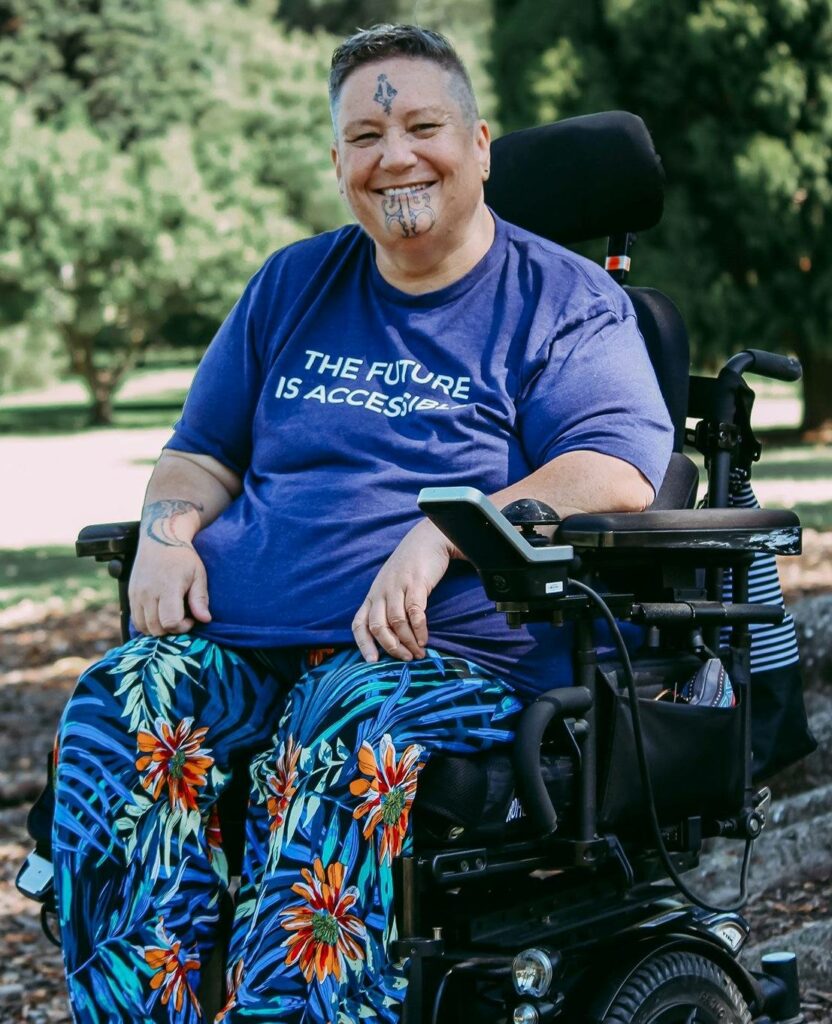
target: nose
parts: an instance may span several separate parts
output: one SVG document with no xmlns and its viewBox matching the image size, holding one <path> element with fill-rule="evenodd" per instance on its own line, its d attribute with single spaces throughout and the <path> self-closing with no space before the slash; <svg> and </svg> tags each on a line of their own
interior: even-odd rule
<svg viewBox="0 0 832 1024">
<path fill-rule="evenodd" d="M 393 131 L 385 133 L 382 148 L 382 154 L 380 163 L 382 168 L 389 171 L 395 171 L 407 169 L 415 165 L 418 159 L 412 150 L 411 143 L 404 133 Z"/>
</svg>

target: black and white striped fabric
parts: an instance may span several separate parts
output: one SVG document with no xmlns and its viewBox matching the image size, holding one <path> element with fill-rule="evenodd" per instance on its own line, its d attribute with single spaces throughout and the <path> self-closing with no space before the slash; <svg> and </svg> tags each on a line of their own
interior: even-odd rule
<svg viewBox="0 0 832 1024">
<path fill-rule="evenodd" d="M 755 673 L 787 667 L 798 663 L 799 657 L 795 627 L 791 614 L 787 614 L 780 625 L 753 624 L 749 627 L 752 635 L 751 660 L 751 673 Z M 748 601 L 752 603 L 784 605 L 775 556 L 767 553 L 757 553 L 749 571 L 749 592 Z M 746 483 L 738 494 L 730 497 L 732 507 L 759 508 L 759 503 L 749 483 Z M 723 600 L 731 600 L 731 574 L 729 569 L 724 576 Z M 729 629 L 723 632 L 723 642 L 728 643 Z"/>
<path fill-rule="evenodd" d="M 750 628 L 752 642 L 750 654 L 753 774 L 756 781 L 767 778 L 815 750 L 817 745 L 809 729 L 803 698 L 803 689 L 796 632 L 792 616 L 787 613 L 779 625 L 754 624 Z M 784 606 L 775 555 L 757 552 L 749 572 L 749 602 Z M 746 483 L 738 493 L 730 498 L 731 506 L 747 508 L 760 508 L 750 484 Z M 724 577 L 723 599 L 731 601 L 731 575 L 729 570 Z M 725 645 L 729 643 L 730 630 L 725 630 L 722 639 Z"/>
</svg>

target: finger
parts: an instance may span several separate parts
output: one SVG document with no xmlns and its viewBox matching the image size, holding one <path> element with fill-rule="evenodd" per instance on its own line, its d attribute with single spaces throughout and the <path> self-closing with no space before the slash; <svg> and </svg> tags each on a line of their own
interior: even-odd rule
<svg viewBox="0 0 832 1024">
<path fill-rule="evenodd" d="M 129 594 L 128 598 L 130 611 L 130 617 L 133 627 L 139 632 L 143 634 L 147 632 L 147 626 L 142 606 L 135 594 Z"/>
<path fill-rule="evenodd" d="M 416 585 L 409 588 L 405 596 L 405 612 L 408 618 L 411 629 L 421 652 L 420 657 L 424 657 L 429 635 L 425 610 L 428 596 L 427 590 L 424 586 Z"/>
<path fill-rule="evenodd" d="M 207 582 L 207 575 L 202 567 L 195 571 L 194 580 L 187 595 L 187 604 L 192 615 L 197 621 L 205 623 L 212 621 L 209 607 L 209 598 Z"/>
<path fill-rule="evenodd" d="M 377 599 L 372 602 L 368 615 L 368 628 L 375 641 L 391 656 L 406 661 L 412 660 L 413 655 L 401 642 L 389 623 L 387 605 L 385 599 Z"/>
<path fill-rule="evenodd" d="M 397 593 L 387 606 L 387 621 L 392 631 L 397 638 L 400 645 L 407 649 L 410 654 L 417 659 L 423 657 L 424 653 L 411 627 L 411 623 L 405 609 L 405 594 Z"/>
<path fill-rule="evenodd" d="M 128 600 L 132 625 L 139 633 L 147 634 L 147 624 L 144 612 L 142 601 L 137 591 L 133 585 L 134 581 L 132 579 L 128 591 Z"/>
<path fill-rule="evenodd" d="M 164 635 L 164 631 L 160 623 L 158 609 L 158 600 L 153 599 L 149 599 L 144 602 L 143 607 L 147 635 L 158 636 Z"/>
<path fill-rule="evenodd" d="M 183 595 L 174 592 L 163 592 L 158 604 L 158 620 L 163 633 L 170 634 L 178 632 L 185 623 L 187 618 Z"/>
<path fill-rule="evenodd" d="M 378 651 L 368 627 L 369 604 L 366 600 L 359 609 L 354 618 L 351 628 L 357 645 L 361 654 L 368 663 L 374 663 L 378 661 Z"/>
</svg>

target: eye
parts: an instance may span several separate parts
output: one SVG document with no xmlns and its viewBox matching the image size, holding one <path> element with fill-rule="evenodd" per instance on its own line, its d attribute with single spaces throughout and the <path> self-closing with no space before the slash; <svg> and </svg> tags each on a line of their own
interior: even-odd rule
<svg viewBox="0 0 832 1024">
<path fill-rule="evenodd" d="M 366 146 L 371 144 L 380 138 L 380 134 L 376 132 L 366 132 L 347 140 L 352 145 Z"/>
<path fill-rule="evenodd" d="M 432 134 L 441 127 L 439 124 L 431 122 L 426 122 L 417 124 L 411 127 L 410 131 L 414 134 L 424 136 Z"/>
</svg>

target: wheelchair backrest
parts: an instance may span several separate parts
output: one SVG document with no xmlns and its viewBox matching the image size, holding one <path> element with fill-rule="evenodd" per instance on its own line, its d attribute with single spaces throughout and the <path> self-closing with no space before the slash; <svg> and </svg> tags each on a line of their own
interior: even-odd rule
<svg viewBox="0 0 832 1024">
<path fill-rule="evenodd" d="M 502 217 L 545 238 L 567 246 L 604 237 L 622 239 L 657 225 L 662 213 L 664 177 L 660 161 L 643 120 L 629 112 L 613 111 L 573 118 L 552 124 L 510 133 L 495 141 L 492 147 L 492 174 L 486 185 L 486 201 Z M 670 299 L 654 289 L 627 288 L 674 427 L 674 452 L 683 452 L 690 366 L 688 337 L 681 315 Z"/>
</svg>

